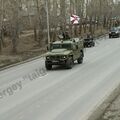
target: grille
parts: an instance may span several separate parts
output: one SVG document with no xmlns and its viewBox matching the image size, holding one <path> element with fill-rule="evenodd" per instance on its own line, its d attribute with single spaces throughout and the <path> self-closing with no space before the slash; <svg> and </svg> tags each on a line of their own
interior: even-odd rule
<svg viewBox="0 0 120 120">
<path fill-rule="evenodd" d="M 50 58 L 53 60 L 58 60 L 62 57 L 60 56 L 51 56 Z"/>
<path fill-rule="evenodd" d="M 115 32 L 111 32 L 111 34 L 117 34 Z"/>
</svg>

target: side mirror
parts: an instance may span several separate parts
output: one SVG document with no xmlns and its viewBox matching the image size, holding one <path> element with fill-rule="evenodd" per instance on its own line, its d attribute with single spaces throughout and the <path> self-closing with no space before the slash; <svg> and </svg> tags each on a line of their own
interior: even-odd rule
<svg viewBox="0 0 120 120">
<path fill-rule="evenodd" d="M 50 51 L 52 50 L 52 43 L 51 43 L 47 45 L 47 50 Z"/>
<path fill-rule="evenodd" d="M 47 46 L 47 51 L 50 51 L 51 49 L 50 45 Z"/>
</svg>

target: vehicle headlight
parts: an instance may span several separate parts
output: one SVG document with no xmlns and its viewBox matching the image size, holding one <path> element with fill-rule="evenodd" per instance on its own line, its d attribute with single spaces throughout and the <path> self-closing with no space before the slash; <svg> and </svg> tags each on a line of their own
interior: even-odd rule
<svg viewBox="0 0 120 120">
<path fill-rule="evenodd" d="M 50 59 L 50 56 L 46 56 L 46 59 Z"/>
<path fill-rule="evenodd" d="M 64 60 L 66 57 L 67 56 L 63 56 Z"/>
<path fill-rule="evenodd" d="M 67 56 L 62 56 L 62 59 L 66 59 Z"/>
</svg>

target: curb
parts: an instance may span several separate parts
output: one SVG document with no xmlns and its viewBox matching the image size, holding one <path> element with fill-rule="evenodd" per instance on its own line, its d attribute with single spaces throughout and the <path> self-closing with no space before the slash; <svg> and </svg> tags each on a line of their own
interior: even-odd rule
<svg viewBox="0 0 120 120">
<path fill-rule="evenodd" d="M 38 59 L 44 56 L 44 54 L 41 55 L 33 58 L 32 58 L 25 60 L 22 61 L 17 63 L 14 63 L 10 65 L 5 65 L 4 67 L 0 68 L 0 71 L 2 71 L 9 68 L 20 65 L 25 63 L 30 62 L 34 60 Z M 105 37 L 107 34 L 105 34 L 100 36 L 99 36 L 95 38 L 95 40 L 98 39 Z"/>
<path fill-rule="evenodd" d="M 100 36 L 94 38 L 96 39 L 94 40 L 99 39 L 100 39 L 105 37 L 109 34 L 106 33 Z"/>
</svg>

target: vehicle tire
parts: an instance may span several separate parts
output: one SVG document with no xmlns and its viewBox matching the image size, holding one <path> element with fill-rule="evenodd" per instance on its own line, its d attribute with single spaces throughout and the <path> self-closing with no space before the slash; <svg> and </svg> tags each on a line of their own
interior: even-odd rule
<svg viewBox="0 0 120 120">
<path fill-rule="evenodd" d="M 111 34 L 110 36 L 109 34 L 109 38 L 112 38 Z"/>
<path fill-rule="evenodd" d="M 47 64 L 49 63 L 45 62 L 45 66 L 47 70 L 51 70 L 52 68 L 52 64 Z"/>
<path fill-rule="evenodd" d="M 72 69 L 74 62 L 73 63 L 73 58 L 71 58 L 67 60 L 66 65 L 67 70 L 68 69 Z"/>
<path fill-rule="evenodd" d="M 93 41 L 92 45 L 94 48 L 95 44 L 95 41 Z"/>
<path fill-rule="evenodd" d="M 92 47 L 93 46 L 91 42 L 90 47 Z"/>
<path fill-rule="evenodd" d="M 77 60 L 78 64 L 82 64 L 83 62 L 83 52 L 81 52 L 81 54 L 79 58 Z"/>
<path fill-rule="evenodd" d="M 84 44 L 84 49 L 86 46 L 84 42 Z"/>
</svg>

